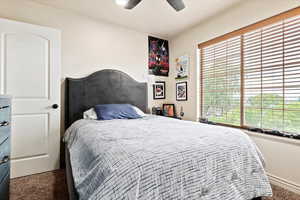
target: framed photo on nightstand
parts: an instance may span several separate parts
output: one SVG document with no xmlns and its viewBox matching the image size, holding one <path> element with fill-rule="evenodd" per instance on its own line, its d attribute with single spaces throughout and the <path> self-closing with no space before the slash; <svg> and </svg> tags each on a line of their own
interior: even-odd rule
<svg viewBox="0 0 300 200">
<path fill-rule="evenodd" d="M 175 105 L 173 104 L 163 104 L 163 110 L 162 108 L 163 112 L 163 115 L 167 117 L 176 117 Z"/>
</svg>

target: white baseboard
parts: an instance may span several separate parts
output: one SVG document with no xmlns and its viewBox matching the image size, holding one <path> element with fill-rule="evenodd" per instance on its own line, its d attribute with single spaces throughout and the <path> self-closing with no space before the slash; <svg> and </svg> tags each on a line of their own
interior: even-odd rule
<svg viewBox="0 0 300 200">
<path fill-rule="evenodd" d="M 286 189 L 290 191 L 295 193 L 300 194 L 300 185 L 287 180 L 273 175 L 269 173 L 267 173 L 268 176 L 271 183 L 275 185 Z"/>
</svg>

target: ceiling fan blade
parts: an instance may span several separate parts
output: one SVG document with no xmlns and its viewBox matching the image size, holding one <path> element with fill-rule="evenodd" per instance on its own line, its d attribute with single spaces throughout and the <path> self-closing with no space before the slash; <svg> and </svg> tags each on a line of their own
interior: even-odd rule
<svg viewBox="0 0 300 200">
<path fill-rule="evenodd" d="M 185 8 L 185 3 L 184 5 L 183 0 L 167 0 L 168 3 L 177 11 L 179 11 Z"/>
<path fill-rule="evenodd" d="M 131 9 L 138 5 L 142 0 L 129 0 L 125 7 L 123 8 L 130 9 Z"/>
</svg>

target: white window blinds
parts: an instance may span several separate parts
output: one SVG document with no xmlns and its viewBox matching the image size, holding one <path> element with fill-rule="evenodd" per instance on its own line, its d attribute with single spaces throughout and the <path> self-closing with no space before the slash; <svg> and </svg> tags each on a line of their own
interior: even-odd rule
<svg viewBox="0 0 300 200">
<path fill-rule="evenodd" d="M 240 125 L 240 92 L 241 88 L 240 84 L 241 64 L 241 37 L 236 37 L 207 47 L 203 49 L 202 74 L 203 72 L 203 111 L 202 115 L 211 121 L 227 124 Z"/>
<path fill-rule="evenodd" d="M 244 64 L 245 90 L 245 125 L 267 129 L 273 129 L 288 132 L 300 132 L 300 55 L 300 18 L 297 17 L 274 24 L 244 35 Z"/>
<path fill-rule="evenodd" d="M 252 127 L 267 130 L 274 130 L 289 134 L 291 133 L 300 134 L 300 15 L 300 8 L 294 10 L 264 21 L 207 42 L 199 45 L 201 52 L 201 75 L 200 79 L 201 85 L 201 116 L 209 121 L 221 124 L 246 128 Z"/>
</svg>

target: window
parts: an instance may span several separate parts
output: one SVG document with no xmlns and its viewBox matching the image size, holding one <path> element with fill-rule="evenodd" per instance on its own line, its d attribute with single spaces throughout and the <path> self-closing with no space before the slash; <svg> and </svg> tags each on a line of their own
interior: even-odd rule
<svg viewBox="0 0 300 200">
<path fill-rule="evenodd" d="M 267 130 L 274 130 L 286 133 L 293 133 L 300 134 L 300 7 L 292 10 L 217 38 L 199 45 L 201 56 L 201 75 L 200 79 L 201 85 L 201 117 L 211 121 L 220 124 L 246 128 L 252 127 Z"/>
<path fill-rule="evenodd" d="M 240 37 L 236 37 L 222 42 L 203 48 L 202 68 L 203 100 L 203 116 L 204 116 L 212 121 L 225 124 L 240 125 L 240 102 L 241 62 L 241 41 Z"/>
</svg>

